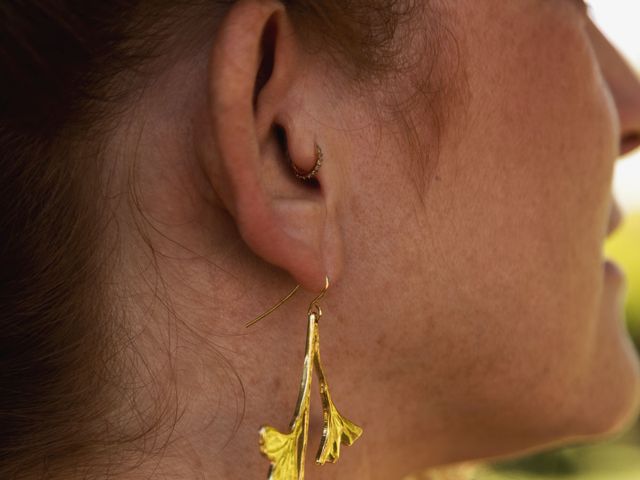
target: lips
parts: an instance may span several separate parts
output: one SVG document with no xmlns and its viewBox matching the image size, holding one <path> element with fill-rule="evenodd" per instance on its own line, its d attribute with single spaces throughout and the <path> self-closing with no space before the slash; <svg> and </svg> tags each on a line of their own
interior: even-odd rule
<svg viewBox="0 0 640 480">
<path fill-rule="evenodd" d="M 608 237 L 619 227 L 623 220 L 624 216 L 615 198 L 613 198 L 611 206 L 610 214 L 607 229 L 606 236 Z"/>
</svg>

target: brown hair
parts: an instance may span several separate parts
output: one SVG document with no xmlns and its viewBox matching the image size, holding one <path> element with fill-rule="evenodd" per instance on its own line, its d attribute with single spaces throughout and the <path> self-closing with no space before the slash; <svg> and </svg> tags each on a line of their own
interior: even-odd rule
<svg viewBox="0 0 640 480">
<path fill-rule="evenodd" d="M 107 384 L 126 391 L 120 380 L 127 375 L 117 356 L 119 334 L 113 301 L 105 292 L 109 274 L 109 248 L 103 236 L 109 218 L 100 206 L 100 140 L 124 99 L 138 84 L 121 80 L 125 77 L 144 81 L 146 61 L 161 54 L 169 35 L 180 36 L 181 28 L 205 9 L 212 19 L 221 17 L 234 1 L 54 0 L 46 1 L 18 0 L 1 2 L 0 11 L 2 41 L 0 45 L 0 230 L 0 431 L 0 479 L 46 477 L 72 472 L 79 476 L 101 471 L 98 463 L 124 445 L 150 434 L 153 428 L 128 437 L 105 422 L 116 403 Z M 352 75 L 359 78 L 386 69 L 393 57 L 392 40 L 399 18 L 408 12 L 404 2 L 392 0 L 286 0 L 286 6 L 309 47 L 346 59 Z M 108 462 L 101 466 L 107 472 L 111 467 Z"/>
</svg>

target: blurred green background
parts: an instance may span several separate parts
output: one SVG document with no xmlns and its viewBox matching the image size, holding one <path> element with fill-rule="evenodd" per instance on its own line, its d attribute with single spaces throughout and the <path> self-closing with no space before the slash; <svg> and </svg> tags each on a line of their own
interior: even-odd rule
<svg viewBox="0 0 640 480">
<path fill-rule="evenodd" d="M 627 215 L 620 231 L 613 234 L 605 249 L 607 256 L 614 259 L 623 266 L 627 277 L 628 288 L 627 292 L 626 315 L 630 333 L 640 352 L 640 210 Z M 638 188 L 640 191 L 640 179 L 639 180 Z"/>
<path fill-rule="evenodd" d="M 640 420 L 625 433 L 607 441 L 589 445 L 573 446 L 544 452 L 517 460 L 495 464 L 483 468 L 478 472 L 477 480 L 527 480 L 531 479 L 546 480 L 560 479 L 565 480 L 640 480 Z M 622 266 L 627 277 L 627 291 L 626 314 L 628 328 L 640 356 L 640 209 L 627 214 L 622 227 L 612 235 L 605 248 L 606 256 Z M 640 191 L 640 178 L 637 187 Z"/>
</svg>

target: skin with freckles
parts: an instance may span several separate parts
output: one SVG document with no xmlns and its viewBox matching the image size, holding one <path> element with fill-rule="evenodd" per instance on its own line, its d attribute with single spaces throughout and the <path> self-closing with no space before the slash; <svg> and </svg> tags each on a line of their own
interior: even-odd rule
<svg viewBox="0 0 640 480">
<path fill-rule="evenodd" d="M 158 397 L 176 422 L 163 455 L 150 455 L 127 479 L 158 471 L 166 478 L 265 478 L 269 463 L 258 453 L 258 428 L 265 423 L 285 431 L 292 417 L 302 370 L 308 302 L 323 288 L 326 274 L 332 283 L 321 302 L 320 340 L 324 368 L 337 408 L 365 430 L 354 446 L 343 447 L 337 465 L 312 465 L 322 428 L 319 396 L 313 392 L 306 479 L 396 480 L 421 469 L 458 462 L 510 457 L 557 445 L 607 438 L 627 428 L 637 415 L 640 393 L 640 368 L 622 320 L 624 280 L 603 262 L 602 248 L 614 210 L 611 192 L 613 165 L 620 153 L 635 148 L 640 129 L 640 82 L 588 18 L 582 3 L 571 0 L 456 0 L 433 2 L 443 28 L 441 56 L 435 61 L 421 34 L 430 22 L 429 15 L 415 15 L 398 33 L 407 67 L 353 89 L 334 61 L 302 47 L 281 4 L 246 0 L 233 6 L 208 46 L 170 65 L 135 106 L 133 119 L 113 136 L 109 174 L 119 226 L 120 263 L 114 268 L 114 286 L 127 311 L 134 339 L 127 354 L 149 387 L 139 389 L 138 406 L 155 406 Z M 287 162 L 284 148 L 301 171 L 314 166 L 314 141 L 322 147 L 325 159 L 313 184 L 297 179 Z M 298 283 L 303 287 L 292 299 L 250 330 L 243 325 L 278 301 Z M 136 209 L 125 200 L 135 150 Z M 267 80 L 255 91 L 257 71 L 265 60 L 274 62 Z M 264 53 L 264 34 L 273 35 L 271 56 Z M 427 92 L 425 85 L 440 85 L 437 96 Z M 286 131 L 286 146 L 276 131 Z"/>
</svg>

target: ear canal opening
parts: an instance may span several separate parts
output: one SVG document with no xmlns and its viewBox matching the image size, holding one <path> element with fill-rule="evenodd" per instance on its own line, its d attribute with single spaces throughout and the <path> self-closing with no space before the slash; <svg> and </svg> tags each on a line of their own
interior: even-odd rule
<svg viewBox="0 0 640 480">
<path fill-rule="evenodd" d="M 271 17 L 265 26 L 261 40 L 261 58 L 259 67 L 256 76 L 253 94 L 253 106 L 255 111 L 257 104 L 257 98 L 260 92 L 267 83 L 273 74 L 275 58 L 275 49 L 277 32 L 277 28 L 275 18 Z"/>
<path fill-rule="evenodd" d="M 284 152 L 288 152 L 287 137 L 286 131 L 284 127 L 280 125 L 275 125 L 274 127 L 274 131 L 278 144 L 282 150 Z"/>
</svg>

